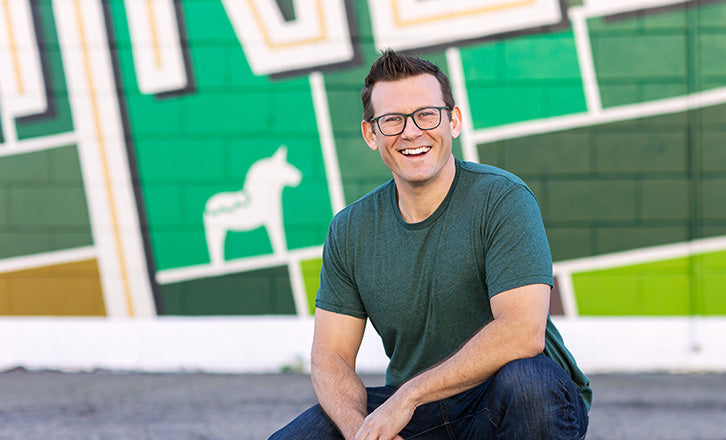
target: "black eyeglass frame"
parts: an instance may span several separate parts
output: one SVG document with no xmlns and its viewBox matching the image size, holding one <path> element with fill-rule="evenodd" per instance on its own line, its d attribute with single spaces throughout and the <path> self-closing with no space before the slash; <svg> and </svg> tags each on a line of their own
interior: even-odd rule
<svg viewBox="0 0 726 440">
<path fill-rule="evenodd" d="M 427 107 L 422 107 L 410 113 L 405 114 L 403 113 L 387 113 L 370 119 L 369 122 L 371 123 L 375 122 L 380 132 L 385 136 L 396 136 L 400 134 L 405 130 L 409 116 L 418 129 L 426 131 L 435 129 L 441 124 L 442 118 L 441 110 L 446 110 L 450 112 L 452 110 L 450 106 L 425 106 Z M 426 128 L 420 127 L 413 115 L 422 110 L 426 110 L 427 109 L 435 109 L 439 111 L 439 122 L 434 127 Z M 403 125 L 400 131 L 394 134 L 386 134 L 381 128 L 379 120 L 384 117 L 393 115 L 402 116 L 404 119 Z"/>
</svg>

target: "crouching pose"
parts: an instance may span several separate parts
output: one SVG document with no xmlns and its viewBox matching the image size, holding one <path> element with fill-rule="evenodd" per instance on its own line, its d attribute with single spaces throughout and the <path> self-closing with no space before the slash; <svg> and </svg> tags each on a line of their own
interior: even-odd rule
<svg viewBox="0 0 726 440">
<path fill-rule="evenodd" d="M 356 440 L 427 439 L 582 439 L 586 433 L 592 392 L 587 378 L 578 368 L 549 317 L 549 294 L 553 284 L 551 256 L 537 201 L 529 188 L 515 175 L 491 166 L 460 161 L 452 155 L 452 142 L 461 132 L 461 110 L 455 105 L 448 79 L 434 63 L 388 50 L 375 61 L 362 89 L 363 112 L 362 133 L 366 143 L 392 172 L 393 179 L 341 211 L 333 219 L 324 248 L 320 287 L 316 300 L 315 331 L 312 352 L 312 384 L 319 402 L 271 437 L 275 439 L 352 439 Z M 366 388 L 355 371 L 356 358 L 368 318 L 380 336 L 389 359 L 385 387 Z"/>
</svg>

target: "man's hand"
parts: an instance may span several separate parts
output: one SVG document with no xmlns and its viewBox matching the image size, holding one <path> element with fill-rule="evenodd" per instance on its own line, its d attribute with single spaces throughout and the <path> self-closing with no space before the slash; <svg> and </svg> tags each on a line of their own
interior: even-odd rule
<svg viewBox="0 0 726 440">
<path fill-rule="evenodd" d="M 415 406 L 407 402 L 397 393 L 396 393 L 370 414 L 366 418 L 352 440 L 405 440 L 397 434 L 403 430 L 412 418 Z"/>
</svg>

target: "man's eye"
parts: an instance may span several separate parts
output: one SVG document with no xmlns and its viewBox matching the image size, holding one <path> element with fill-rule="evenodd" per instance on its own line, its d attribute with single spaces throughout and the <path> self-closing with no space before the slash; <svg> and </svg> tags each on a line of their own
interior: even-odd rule
<svg viewBox="0 0 726 440">
<path fill-rule="evenodd" d="M 389 115 L 382 118 L 381 117 L 381 122 L 385 124 L 391 124 L 400 123 L 402 119 L 400 115 Z"/>
</svg>

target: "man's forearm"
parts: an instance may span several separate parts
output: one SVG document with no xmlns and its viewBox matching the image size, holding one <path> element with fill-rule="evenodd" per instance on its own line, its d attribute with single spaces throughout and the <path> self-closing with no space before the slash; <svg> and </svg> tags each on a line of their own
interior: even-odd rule
<svg viewBox="0 0 726 440">
<path fill-rule="evenodd" d="M 364 384 L 352 367 L 336 354 L 313 355 L 311 373 L 313 388 L 321 406 L 326 413 L 336 425 L 346 439 L 352 438 L 367 415 L 367 394 Z"/>
<path fill-rule="evenodd" d="M 520 319 L 523 312 L 508 313 L 492 321 L 475 334 L 471 339 L 447 360 L 413 378 L 401 386 L 399 390 L 401 400 L 416 406 L 436 400 L 440 400 L 470 389 L 486 381 L 504 365 L 516 359 L 532 357 L 540 353 L 544 348 L 544 337 L 546 322 L 546 309 L 549 300 L 548 287 L 541 287 L 539 296 L 532 296 L 531 303 L 538 303 L 542 313 L 535 313 L 540 319 Z"/>
</svg>

